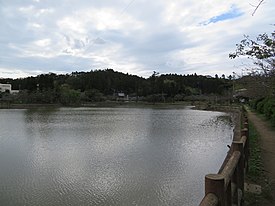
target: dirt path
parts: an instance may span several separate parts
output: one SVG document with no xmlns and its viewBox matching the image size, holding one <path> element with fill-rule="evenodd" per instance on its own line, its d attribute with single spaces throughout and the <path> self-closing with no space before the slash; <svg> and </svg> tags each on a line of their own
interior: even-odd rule
<svg viewBox="0 0 275 206">
<path fill-rule="evenodd" d="M 248 110 L 248 118 L 253 124 L 260 135 L 260 141 L 262 152 L 262 156 L 263 160 L 264 168 L 266 171 L 266 175 L 269 179 L 269 181 L 272 185 L 273 191 L 272 189 L 273 200 L 275 200 L 275 192 L 274 188 L 275 184 L 275 131 L 271 129 L 267 122 L 266 122 L 261 119 L 254 113 Z"/>
</svg>

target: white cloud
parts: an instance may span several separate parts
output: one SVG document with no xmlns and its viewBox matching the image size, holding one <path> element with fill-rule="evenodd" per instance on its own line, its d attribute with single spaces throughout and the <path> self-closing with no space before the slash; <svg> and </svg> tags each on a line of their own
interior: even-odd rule
<svg viewBox="0 0 275 206">
<path fill-rule="evenodd" d="M 228 54 L 235 50 L 235 44 L 241 40 L 244 34 L 249 34 L 253 37 L 262 32 L 269 33 L 275 28 L 269 25 L 274 23 L 274 14 L 275 2 L 268 0 L 257 11 L 255 17 L 250 16 L 254 9 L 249 3 L 257 4 L 258 0 L 245 1 L 233 0 L 229 1 L 225 0 L 198 1 L 186 0 L 180 0 L 168 1 L 164 0 L 152 1 L 135 1 L 129 5 L 130 1 L 120 0 L 114 2 L 106 0 L 96 1 L 85 0 L 79 1 L 72 0 L 62 1 L 25 0 L 21 2 L 7 1 L 1 6 L 0 20 L 2 27 L 0 39 L 0 68 L 15 68 L 18 74 L 22 71 L 38 70 L 46 73 L 50 69 L 55 71 L 70 72 L 77 68 L 81 70 L 89 70 L 93 68 L 111 68 L 128 73 L 148 76 L 155 70 L 161 73 L 184 73 L 211 74 L 216 73 L 228 75 L 242 69 L 235 67 L 239 60 L 228 60 Z M 234 11 L 240 12 L 233 18 L 224 15 Z M 9 73 L 13 78 L 13 73 Z M 220 18 L 218 22 L 216 18 Z"/>
<path fill-rule="evenodd" d="M 206 1 L 183 1 L 177 0 L 179 1 L 173 1 L 173 3 L 171 3 L 167 2 L 167 6 L 164 12 L 165 20 L 169 23 L 173 23 L 183 28 L 185 27 L 196 26 L 201 22 L 205 21 L 213 17 L 218 16 L 229 11 L 230 9 L 237 1 L 222 1 L 218 0 Z"/>
<path fill-rule="evenodd" d="M 0 78 L 18 78 L 31 76 L 35 76 L 41 74 L 42 71 L 24 71 L 19 69 L 13 68 L 1 68 L 0 66 Z"/>
<path fill-rule="evenodd" d="M 29 16 L 31 15 L 36 17 L 40 17 L 41 15 L 45 15 L 50 14 L 54 12 L 54 9 L 52 8 L 37 8 L 33 5 L 31 5 L 27 6 L 18 8 L 18 11 L 25 15 Z"/>
<path fill-rule="evenodd" d="M 85 27 L 85 25 L 83 21 L 80 20 L 82 19 L 75 19 L 72 17 L 66 17 L 61 20 L 57 22 L 58 27 L 59 25 L 60 30 L 73 32 L 80 33 L 84 33 L 84 35 L 87 31 Z"/>
<path fill-rule="evenodd" d="M 27 26 L 32 29 L 41 29 L 44 27 L 42 25 L 34 22 L 30 23 L 32 22 L 28 23 L 28 25 Z"/>
<path fill-rule="evenodd" d="M 35 45 L 41 47 L 45 47 L 50 45 L 51 44 L 51 40 L 49 39 L 40 39 L 42 40 L 38 40 L 34 42 Z"/>
<path fill-rule="evenodd" d="M 32 5 L 31 5 L 24 7 L 20 7 L 18 10 L 23 13 L 25 14 L 29 14 L 30 12 L 34 11 L 34 6 Z"/>
<path fill-rule="evenodd" d="M 90 8 L 82 10 L 73 12 L 70 16 L 66 16 L 58 21 L 57 24 L 60 30 L 65 33 L 74 35 L 77 34 L 87 35 L 87 33 L 91 30 L 98 32 L 103 32 L 107 30 L 118 31 L 127 34 L 131 31 L 138 30 L 142 29 L 143 23 L 135 19 L 130 15 L 124 14 L 123 18 L 120 18 L 121 14 L 119 11 L 109 8 L 95 9 L 97 8 Z"/>
</svg>

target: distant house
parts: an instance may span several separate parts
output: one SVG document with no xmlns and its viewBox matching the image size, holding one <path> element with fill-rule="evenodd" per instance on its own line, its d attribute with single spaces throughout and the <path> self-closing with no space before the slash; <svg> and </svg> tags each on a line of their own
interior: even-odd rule
<svg viewBox="0 0 275 206">
<path fill-rule="evenodd" d="M 11 90 L 11 94 L 15 94 L 19 93 L 19 90 Z"/>
<path fill-rule="evenodd" d="M 7 92 L 11 94 L 15 94 L 19 92 L 19 90 L 12 90 L 12 88 L 11 84 L 1 84 L 0 82 L 0 92 Z"/>
<path fill-rule="evenodd" d="M 1 84 L 0 82 L 0 92 L 7 92 L 11 93 L 12 89 L 11 88 L 11 84 Z"/>
<path fill-rule="evenodd" d="M 128 101 L 129 99 L 127 94 L 126 96 L 124 92 L 118 92 L 117 94 L 116 92 L 116 97 L 117 101 Z"/>
</svg>

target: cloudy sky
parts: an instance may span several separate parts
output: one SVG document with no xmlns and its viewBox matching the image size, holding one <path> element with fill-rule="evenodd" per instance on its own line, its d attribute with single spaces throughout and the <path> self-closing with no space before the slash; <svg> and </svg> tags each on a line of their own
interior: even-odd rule
<svg viewBox="0 0 275 206">
<path fill-rule="evenodd" d="M 0 78 L 10 77 L 15 78 L 52 72 L 57 73 L 70 73 L 74 71 L 90 71 L 90 70 L 111 68 L 117 71 L 148 77 L 155 71 L 161 73 L 196 74 L 209 75 L 222 74 L 229 75 L 233 72 L 242 73 L 241 65 L 247 61 L 244 59 L 230 60 L 227 55 L 235 50 L 235 44 L 241 41 L 244 34 L 249 34 L 252 38 L 263 32 L 271 33 L 274 29 L 275 5 L 275 0 L 266 0 L 259 8 L 253 17 L 252 14 L 254 9 L 253 5 L 257 5 L 259 0 L 158 0 L 152 1 L 142 0 L 11 0 L 0 0 Z"/>
</svg>

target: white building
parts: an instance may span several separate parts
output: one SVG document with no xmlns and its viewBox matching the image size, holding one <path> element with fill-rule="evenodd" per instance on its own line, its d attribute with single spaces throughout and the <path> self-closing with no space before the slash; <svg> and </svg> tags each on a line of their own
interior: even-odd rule
<svg viewBox="0 0 275 206">
<path fill-rule="evenodd" d="M 0 92 L 4 92 L 9 91 L 10 94 L 12 92 L 11 85 L 12 84 L 1 84 L 0 82 Z"/>
<path fill-rule="evenodd" d="M 124 95 L 126 94 L 123 92 L 119 92 L 115 95 L 117 96 L 117 101 L 128 101 L 129 99 L 128 95 Z"/>
</svg>

